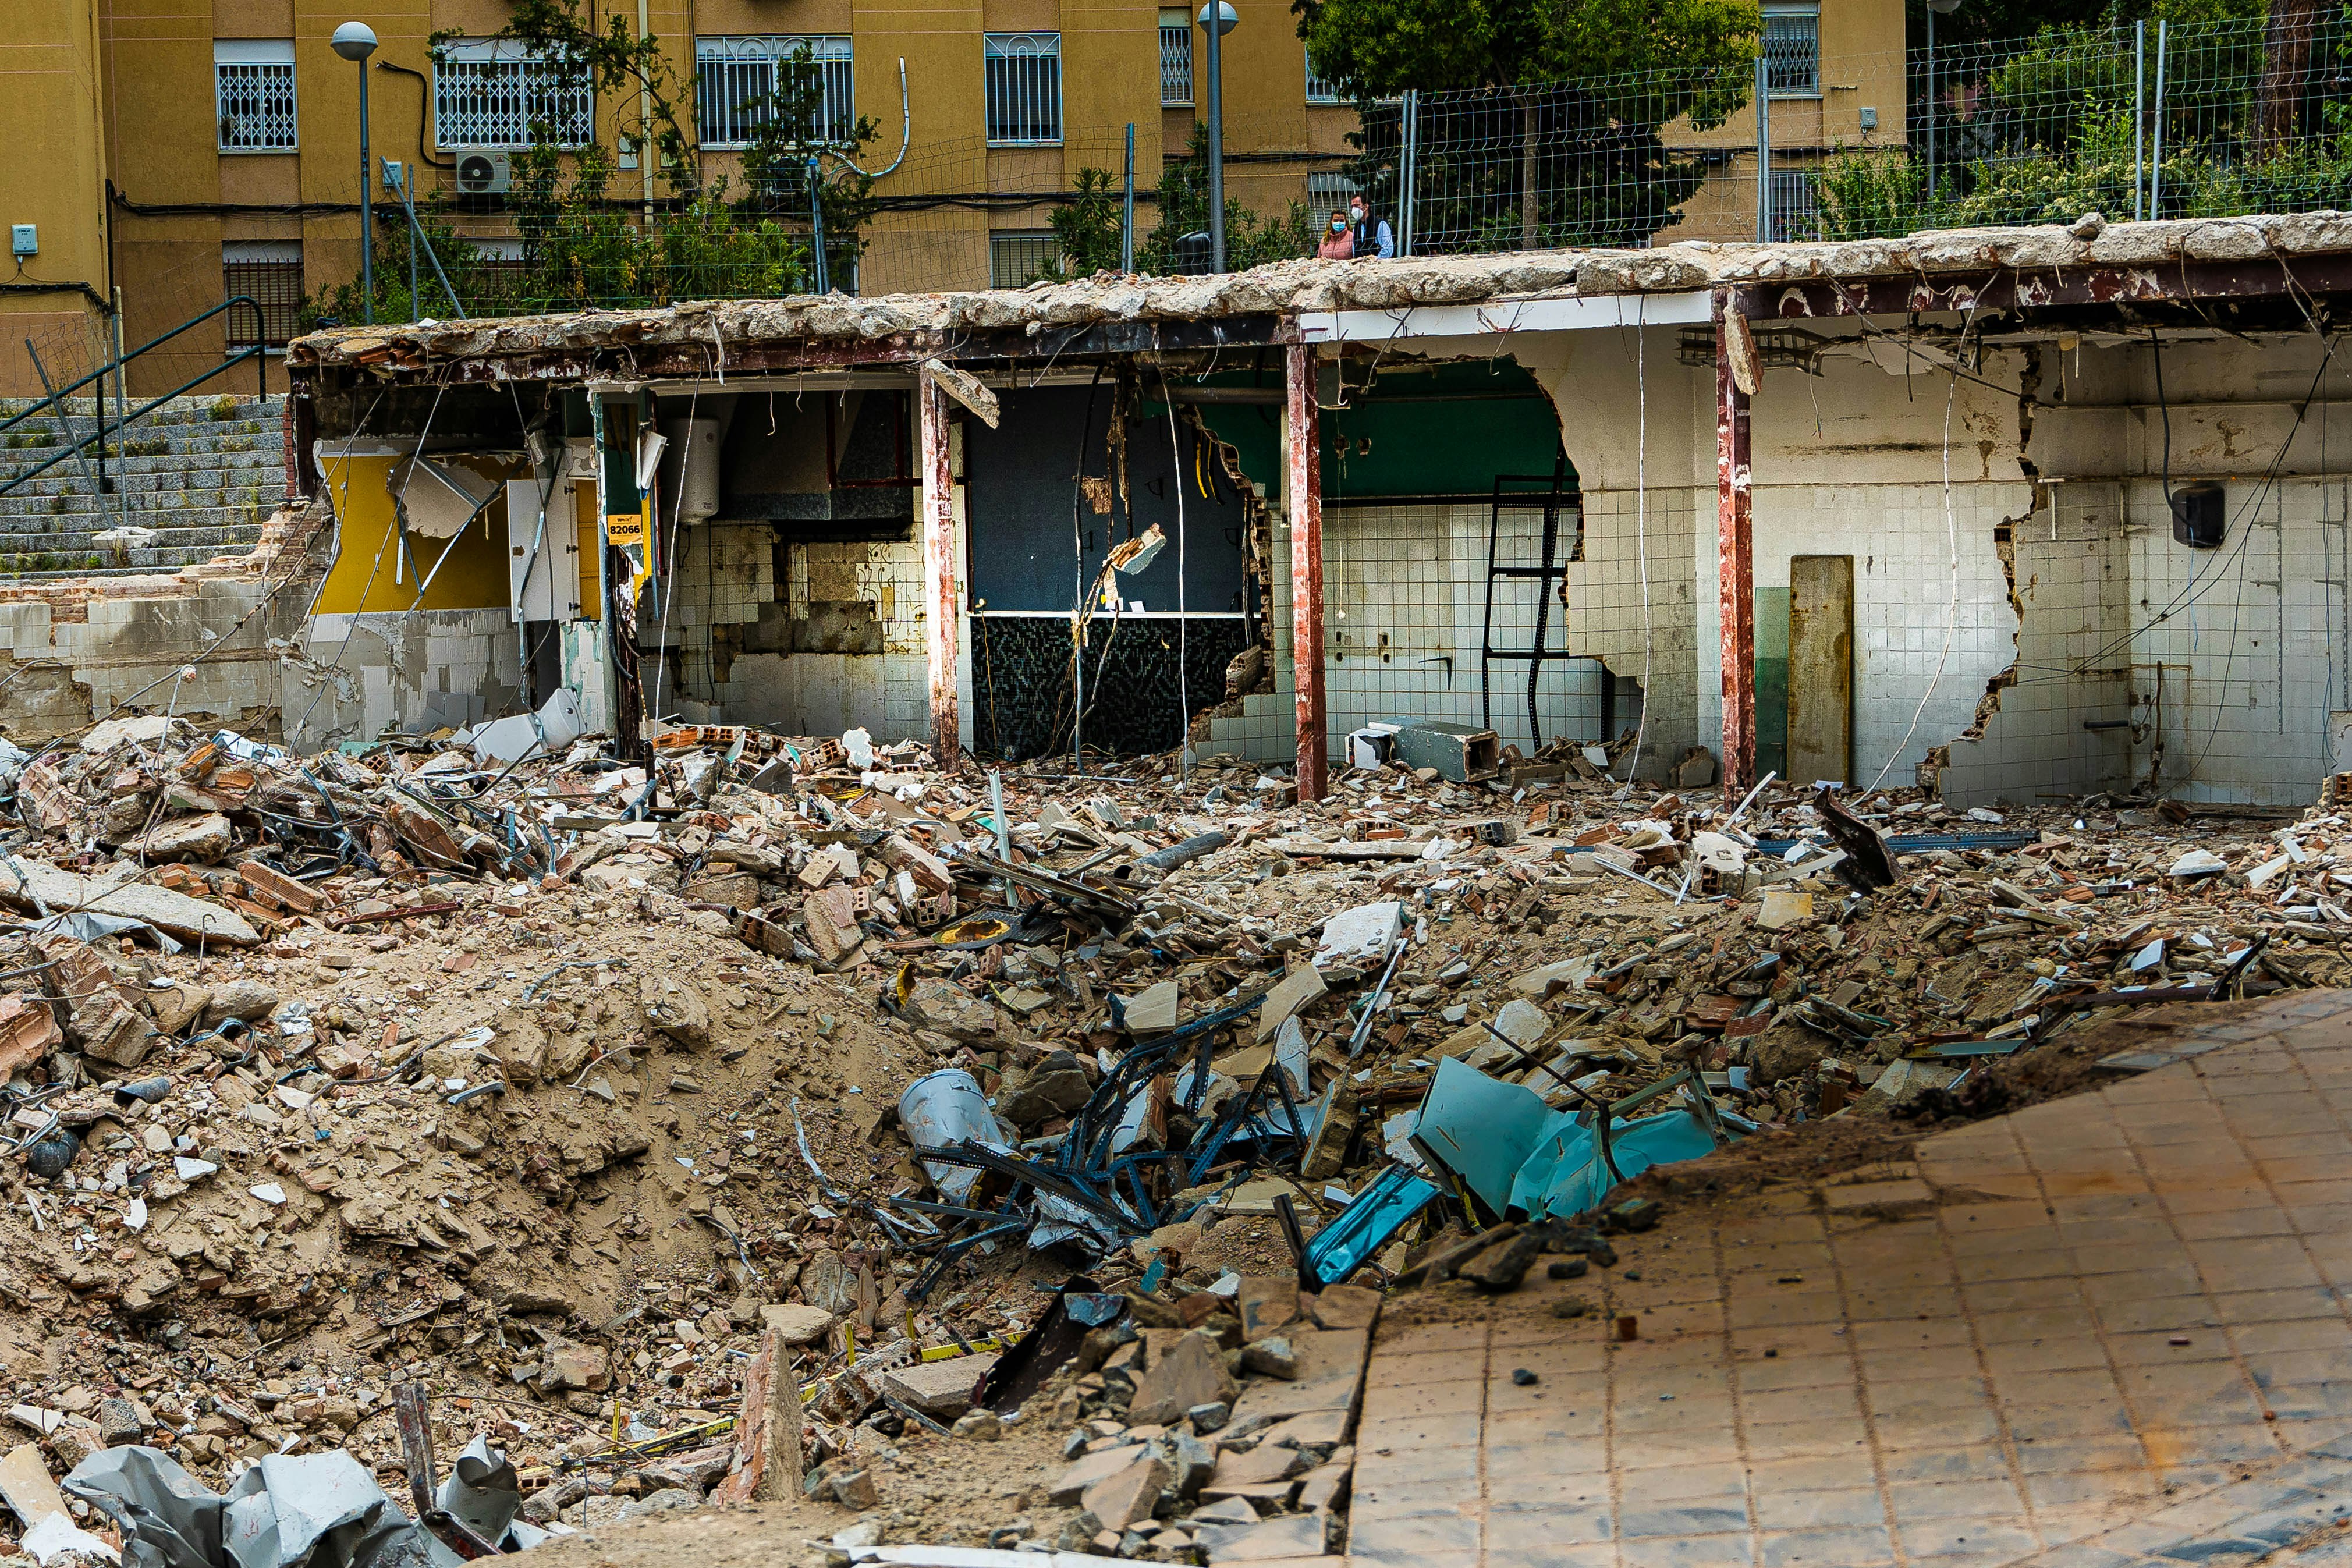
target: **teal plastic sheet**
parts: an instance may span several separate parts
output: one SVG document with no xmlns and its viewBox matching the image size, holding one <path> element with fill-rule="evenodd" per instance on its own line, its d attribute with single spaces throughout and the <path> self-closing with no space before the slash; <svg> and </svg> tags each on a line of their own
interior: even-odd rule
<svg viewBox="0 0 2352 1568">
<path fill-rule="evenodd" d="M 1578 1125 L 1572 1114 L 1552 1109 L 1527 1087 L 1502 1083 L 1452 1058 L 1441 1061 L 1416 1121 L 1413 1137 L 1425 1154 L 1453 1173 L 1494 1212 L 1499 1215 L 1564 1217 L 1593 1210 L 1616 1182 L 1657 1165 L 1697 1158 L 1715 1150 L 1716 1141 L 1696 1113 L 1685 1108 L 1611 1124 L 1611 1151 L 1617 1174 L 1603 1162 L 1594 1131 Z"/>
</svg>

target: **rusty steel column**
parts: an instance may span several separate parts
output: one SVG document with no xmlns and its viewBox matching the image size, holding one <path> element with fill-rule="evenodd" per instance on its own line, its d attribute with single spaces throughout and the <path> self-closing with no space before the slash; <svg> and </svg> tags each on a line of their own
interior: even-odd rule
<svg viewBox="0 0 2352 1568">
<path fill-rule="evenodd" d="M 1750 459 L 1750 398 L 1736 382 L 1730 312 L 1735 307 L 1731 289 L 1715 290 L 1712 313 L 1716 331 L 1718 509 L 1718 601 L 1721 637 L 1722 782 L 1727 793 L 1745 790 L 1754 780 L 1756 721 L 1752 502 Z"/>
<path fill-rule="evenodd" d="M 961 764 L 960 720 L 956 668 L 960 602 L 956 569 L 956 538 L 948 397 L 926 365 L 918 374 L 921 467 L 923 542 L 927 577 L 926 607 L 928 668 L 935 757 L 941 769 L 953 770 Z"/>
<path fill-rule="evenodd" d="M 1316 397 L 1314 352 L 1310 345 L 1294 342 L 1286 347 L 1285 436 L 1286 444 L 1285 496 L 1289 524 L 1293 640 L 1292 660 L 1296 700 L 1297 795 L 1301 802 L 1318 800 L 1325 795 L 1328 773 L 1323 650 L 1324 585 L 1322 559 L 1318 414 Z"/>
</svg>

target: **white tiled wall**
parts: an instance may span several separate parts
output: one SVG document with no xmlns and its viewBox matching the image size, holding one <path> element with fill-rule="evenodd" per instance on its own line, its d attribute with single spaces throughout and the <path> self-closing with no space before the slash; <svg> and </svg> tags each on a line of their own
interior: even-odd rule
<svg viewBox="0 0 2352 1568">
<path fill-rule="evenodd" d="M 920 542 L 813 542 L 790 546 L 788 579 L 779 595 L 772 529 L 761 526 L 709 525 L 681 530 L 667 643 L 681 653 L 682 679 L 661 693 L 661 708 L 689 721 L 728 721 L 770 725 L 796 733 L 834 734 L 862 725 L 880 740 L 929 736 L 930 721 L 922 608 Z M 881 625 L 884 652 L 877 655 L 738 653 L 730 662 L 726 681 L 714 683 L 710 633 L 717 625 L 756 623 L 762 605 L 781 598 L 798 615 L 812 599 L 859 598 L 872 605 Z"/>
</svg>

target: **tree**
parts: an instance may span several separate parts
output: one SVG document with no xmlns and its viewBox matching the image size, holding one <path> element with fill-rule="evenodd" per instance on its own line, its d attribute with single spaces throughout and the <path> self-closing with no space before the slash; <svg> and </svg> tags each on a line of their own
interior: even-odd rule
<svg viewBox="0 0 2352 1568">
<path fill-rule="evenodd" d="M 1119 269 L 1123 258 L 1124 198 L 1122 185 L 1108 171 L 1093 167 L 1081 168 L 1069 195 L 1054 205 L 1048 219 L 1055 237 L 1057 256 L 1039 275 L 1062 281 Z"/>
<path fill-rule="evenodd" d="M 1184 157 L 1166 163 L 1155 196 L 1160 216 L 1152 233 L 1138 247 L 1137 266 L 1144 273 L 1173 274 L 1186 270 L 1184 237 L 1208 231 L 1210 211 L 1206 125 L 1195 121 Z M 1229 195 L 1225 202 L 1226 258 L 1229 269 L 1237 270 L 1313 254 L 1312 232 L 1303 201 L 1291 201 L 1280 217 L 1255 215 Z"/>
<path fill-rule="evenodd" d="M 680 79 L 657 34 L 636 35 L 622 6 L 614 6 L 602 29 L 583 14 L 583 0 L 509 0 L 509 20 L 491 37 L 527 46 L 564 75 L 568 85 L 585 83 L 623 108 L 622 138 L 643 156 L 651 149 L 673 190 L 689 193 L 701 185 L 698 144 L 689 131 L 692 86 Z M 459 29 L 436 30 L 428 40 L 436 48 L 462 33 Z M 682 120 L 680 105 L 689 106 Z"/>
<path fill-rule="evenodd" d="M 748 202 L 796 223 L 808 220 L 814 189 L 815 208 L 822 216 L 828 281 L 838 284 L 851 278 L 866 245 L 861 232 L 877 207 L 871 194 L 874 180 L 856 163 L 856 155 L 878 137 L 878 122 L 863 115 L 846 125 L 828 121 L 824 75 L 808 47 L 803 44 L 779 60 L 777 88 L 756 100 L 753 136 L 743 155 Z M 825 165 L 829 158 L 836 166 L 829 176 Z"/>
<path fill-rule="evenodd" d="M 1416 229 L 1450 234 L 1469 247 L 1596 240 L 1626 244 L 1655 232 L 1698 182 L 1697 159 L 1669 153 L 1658 132 L 1681 117 L 1701 130 L 1719 124 L 1747 100 L 1762 26 L 1755 0 L 1292 0 L 1299 32 L 1321 73 L 1355 95 L 1367 121 L 1355 175 L 1386 202 L 1395 187 L 1395 114 L 1379 114 L 1375 101 L 1410 90 L 1442 96 L 1421 106 L 1420 142 L 1455 153 L 1435 185 L 1459 210 L 1431 210 Z M 1507 124 L 1517 155 L 1515 168 L 1501 160 Z M 1515 210 L 1516 232 L 1497 228 L 1496 218 Z"/>
</svg>

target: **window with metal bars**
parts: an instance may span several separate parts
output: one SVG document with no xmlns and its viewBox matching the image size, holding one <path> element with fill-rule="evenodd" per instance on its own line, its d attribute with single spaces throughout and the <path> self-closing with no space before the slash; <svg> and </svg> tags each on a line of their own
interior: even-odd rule
<svg viewBox="0 0 2352 1568">
<path fill-rule="evenodd" d="M 1818 4 L 1769 4 L 1764 7 L 1762 46 L 1767 66 L 1768 91 L 1774 97 L 1820 97 L 1820 8 Z"/>
<path fill-rule="evenodd" d="M 1160 64 L 1162 106 L 1190 106 L 1194 100 L 1193 72 L 1193 34 L 1189 14 L 1181 8 L 1163 8 L 1159 14 Z"/>
<path fill-rule="evenodd" d="M 246 241 L 223 244 L 224 299 L 250 296 L 261 308 L 261 344 L 281 348 L 296 335 L 298 316 L 304 296 L 301 246 L 299 241 Z M 224 312 L 228 346 L 233 349 L 255 345 L 253 313 L 241 308 Z"/>
<path fill-rule="evenodd" d="M 1770 174 L 1770 204 L 1769 232 L 1772 240 L 1812 240 L 1820 237 L 1818 172 L 1811 169 L 1790 170 L 1775 169 Z"/>
<path fill-rule="evenodd" d="M 544 125 L 554 144 L 569 147 L 585 146 L 593 135 L 593 95 L 586 72 L 567 70 L 562 62 L 508 40 L 457 40 L 442 46 L 435 55 L 435 118 L 438 145 L 453 149 L 521 149 L 530 147 L 534 124 Z"/>
<path fill-rule="evenodd" d="M 219 151 L 226 153 L 270 153 L 297 151 L 296 93 L 292 40 L 215 40 L 215 93 Z"/>
<path fill-rule="evenodd" d="M 1061 37 L 1058 33 L 983 34 L 986 137 L 991 145 L 1036 145 L 1058 143 L 1062 139 L 1061 65 Z"/>
<path fill-rule="evenodd" d="M 696 95 L 697 137 L 702 147 L 718 150 L 737 149 L 749 145 L 768 106 L 765 100 L 781 89 L 786 61 L 803 49 L 819 71 L 823 86 L 818 131 L 824 139 L 846 142 L 854 132 L 854 54 L 851 37 L 840 36 L 777 36 L 698 37 Z"/>
<path fill-rule="evenodd" d="M 990 287 L 1008 289 L 1025 287 L 1053 266 L 1059 255 L 1055 235 L 1049 231 L 1001 231 L 990 235 Z"/>
<path fill-rule="evenodd" d="M 1307 54 L 1305 65 L 1306 98 L 1309 103 L 1342 103 L 1349 100 L 1337 84 L 1323 78 L 1318 73 L 1310 53 Z"/>
</svg>

